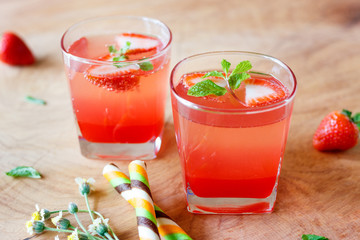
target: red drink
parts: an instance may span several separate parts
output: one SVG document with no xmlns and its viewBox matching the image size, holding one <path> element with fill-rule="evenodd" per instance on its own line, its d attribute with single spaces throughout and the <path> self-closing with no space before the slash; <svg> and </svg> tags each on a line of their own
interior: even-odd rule
<svg viewBox="0 0 360 240">
<path fill-rule="evenodd" d="M 157 138 L 161 133 L 164 122 L 164 107 L 166 95 L 166 89 L 169 61 L 153 61 L 154 70 L 150 71 L 140 71 L 133 73 L 135 75 L 119 80 L 125 83 L 116 87 L 101 86 L 88 80 L 83 70 L 88 66 L 77 65 L 78 71 L 71 72 L 69 78 L 74 112 L 83 138 L 90 142 L 107 143 L 144 143 Z M 80 39 L 84 44 L 74 43 L 70 48 L 69 53 L 73 54 L 80 51 L 84 53 L 88 59 L 95 59 L 109 54 L 106 45 L 110 45 L 115 43 L 116 36 L 95 36 Z M 130 55 L 129 60 L 146 58 L 154 54 L 153 51 L 145 51 L 134 56 Z M 159 41 L 159 45 L 155 48 L 162 49 L 161 42 Z M 78 44 L 75 49 L 74 44 Z M 67 72 L 72 71 L 67 68 Z M 110 81 L 105 77 L 105 81 Z"/>
<path fill-rule="evenodd" d="M 229 92 L 222 96 L 192 97 L 187 95 L 188 87 L 186 81 L 193 75 L 200 73 L 192 73 L 180 76 L 188 68 L 178 69 L 187 62 L 178 64 L 172 75 L 172 79 L 176 74 L 178 82 L 173 84 L 172 96 L 174 123 L 179 151 L 183 170 L 183 175 L 187 197 L 189 211 L 199 213 L 256 213 L 272 211 L 276 195 L 276 189 L 290 121 L 290 115 L 292 108 L 292 101 L 288 102 L 288 99 L 292 99 L 295 88 L 291 89 L 287 84 L 270 75 L 251 74 L 251 79 L 245 80 L 240 87 L 234 92 L 240 101 L 236 100 Z M 271 91 L 278 92 L 280 97 L 273 100 L 267 99 L 256 106 L 252 105 L 251 98 L 263 95 L 272 94 Z M 241 56 L 242 60 L 247 57 L 253 56 Z M 256 59 L 254 59 L 254 64 L 256 68 Z"/>
<path fill-rule="evenodd" d="M 77 121 L 80 142 L 82 153 L 90 158 L 141 159 L 154 158 L 159 150 L 164 122 L 164 113 L 169 65 L 169 54 L 170 34 L 167 40 L 162 36 L 150 33 L 148 34 L 134 33 L 127 31 L 123 33 L 119 32 L 112 34 L 105 33 L 84 35 L 70 42 L 66 48 L 65 67 L 69 82 L 74 113 Z M 130 18 L 131 21 L 140 19 Z M 146 148 L 146 152 L 140 152 Z M 110 45 L 113 49 L 111 53 Z M 144 148 L 141 144 L 146 144 Z"/>
</svg>

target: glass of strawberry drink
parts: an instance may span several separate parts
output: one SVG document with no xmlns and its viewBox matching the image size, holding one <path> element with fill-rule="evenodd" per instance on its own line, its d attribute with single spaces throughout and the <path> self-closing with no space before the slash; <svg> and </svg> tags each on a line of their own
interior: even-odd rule
<svg viewBox="0 0 360 240">
<path fill-rule="evenodd" d="M 170 56 L 170 48 L 172 37 L 169 28 L 163 23 L 157 20 L 143 17 L 119 16 L 112 16 L 86 20 L 69 28 L 62 37 L 61 44 L 66 73 L 70 88 L 73 109 L 76 120 L 81 153 L 86 157 L 97 159 L 151 159 L 155 158 L 161 146 L 166 95 L 167 91 Z"/>
<path fill-rule="evenodd" d="M 242 52 L 210 52 L 189 57 L 184 59 L 175 66 L 170 76 L 171 97 L 176 138 L 181 162 L 183 179 L 188 208 L 189 212 L 211 214 L 226 213 L 231 214 L 248 213 L 265 213 L 273 211 L 281 165 L 284 153 L 296 88 L 296 79 L 290 68 L 282 62 L 272 57 L 256 53 Z"/>
</svg>

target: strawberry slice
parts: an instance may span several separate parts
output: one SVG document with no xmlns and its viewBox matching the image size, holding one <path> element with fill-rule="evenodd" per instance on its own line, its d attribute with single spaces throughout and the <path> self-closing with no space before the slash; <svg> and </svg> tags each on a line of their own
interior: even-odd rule
<svg viewBox="0 0 360 240">
<path fill-rule="evenodd" d="M 246 80 L 241 84 L 245 84 L 245 102 L 248 107 L 256 107 L 263 106 L 279 102 L 285 99 L 287 95 L 285 89 L 275 82 L 263 79 L 255 79 L 251 78 Z"/>
<path fill-rule="evenodd" d="M 191 73 L 183 75 L 182 80 L 183 83 L 186 88 L 190 88 L 191 87 L 197 83 L 206 80 L 204 79 L 209 79 L 211 80 L 218 85 L 222 87 L 225 87 L 226 85 L 226 81 L 225 83 L 224 79 L 217 77 L 209 77 L 203 78 L 203 76 L 208 72 L 194 72 L 196 73 Z"/>
<path fill-rule="evenodd" d="M 139 74 L 136 74 L 140 69 L 139 65 L 135 64 L 131 64 L 118 67 L 111 64 L 105 65 L 99 65 L 93 66 L 86 70 L 85 74 L 85 78 L 90 82 L 98 86 L 105 88 L 110 91 L 124 91 L 132 89 L 137 86 L 138 86 L 140 78 Z M 110 55 L 101 58 L 102 61 L 111 60 L 112 57 Z"/>
<path fill-rule="evenodd" d="M 88 39 L 84 37 L 82 37 L 71 44 L 67 51 L 69 53 L 75 56 L 86 58 L 88 57 Z M 65 57 L 64 59 L 64 63 L 70 68 L 76 72 L 84 72 L 86 69 L 87 67 L 88 66 L 80 61 L 72 59 L 74 58 Z"/>
<path fill-rule="evenodd" d="M 209 79 L 215 83 L 219 86 L 224 87 L 226 86 L 226 82 L 222 78 L 216 77 L 210 76 L 212 77 L 201 78 L 208 72 L 193 72 L 195 73 L 190 73 L 182 75 L 182 84 L 186 92 L 191 87 L 195 85 L 196 83 Z M 200 98 L 203 99 L 207 101 L 210 101 L 220 103 L 225 102 L 226 100 L 225 96 L 222 96 L 208 95 Z M 198 97 L 191 97 L 196 99 Z"/>
<path fill-rule="evenodd" d="M 83 37 L 77 40 L 69 47 L 68 52 L 73 55 L 84 58 L 87 58 L 88 56 L 88 42 L 87 38 Z"/>
<path fill-rule="evenodd" d="M 160 40 L 158 38 L 150 36 L 140 34 L 132 33 L 123 33 L 115 37 L 115 40 L 118 46 L 121 48 L 125 47 L 127 42 L 131 43 L 130 47 L 126 54 L 130 57 L 130 60 L 143 58 L 144 57 L 148 57 L 158 52 L 161 48 L 162 44 Z"/>
</svg>

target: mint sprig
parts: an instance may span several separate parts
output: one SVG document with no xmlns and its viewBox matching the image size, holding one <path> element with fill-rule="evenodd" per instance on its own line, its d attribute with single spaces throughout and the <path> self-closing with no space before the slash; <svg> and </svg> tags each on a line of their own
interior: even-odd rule
<svg viewBox="0 0 360 240">
<path fill-rule="evenodd" d="M 118 55 L 121 56 L 125 55 L 128 50 L 130 49 L 131 43 L 132 42 L 127 41 L 124 47 L 119 50 L 116 49 L 115 45 L 112 45 L 108 46 L 108 51 L 109 49 L 110 54 L 114 55 Z M 125 57 L 127 58 L 126 55 Z"/>
<path fill-rule="evenodd" d="M 127 65 L 127 63 L 117 63 L 120 61 L 125 61 L 129 58 L 128 57 L 126 54 L 130 48 L 131 44 L 131 42 L 129 41 L 127 41 L 124 47 L 119 50 L 117 50 L 115 45 L 112 45 L 108 46 L 109 53 L 114 56 L 112 59 L 112 61 L 117 62 L 113 64 L 113 65 L 119 68 Z M 139 64 L 140 69 L 144 71 L 149 71 L 154 69 L 153 64 L 149 61 L 145 62 L 143 62 Z"/>
<path fill-rule="evenodd" d="M 252 67 L 250 61 L 243 61 L 238 64 L 230 74 L 229 72 L 231 65 L 231 63 L 224 59 L 220 62 L 223 70 L 223 73 L 216 71 L 212 71 L 205 74 L 202 78 L 215 77 L 223 78 L 231 90 L 235 90 L 239 88 L 242 82 L 251 76 L 247 73 Z M 187 94 L 191 96 L 200 97 L 209 95 L 213 95 L 222 96 L 228 91 L 227 88 L 219 86 L 210 79 L 206 79 L 202 81 L 195 84 L 194 86 L 190 87 Z"/>
<path fill-rule="evenodd" d="M 14 177 L 20 177 L 37 178 L 41 178 L 41 176 L 39 172 L 33 168 L 32 167 L 24 166 L 20 166 L 13 169 L 8 172 L 6 172 L 6 175 Z"/>
</svg>

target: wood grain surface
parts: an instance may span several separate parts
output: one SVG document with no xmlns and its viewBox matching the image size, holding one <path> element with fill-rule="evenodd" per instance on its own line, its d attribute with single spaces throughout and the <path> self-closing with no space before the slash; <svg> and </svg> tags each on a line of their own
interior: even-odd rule
<svg viewBox="0 0 360 240">
<path fill-rule="evenodd" d="M 273 213 L 265 215 L 195 215 L 187 212 L 182 186 L 178 153 L 176 147 L 170 104 L 168 99 L 164 143 L 158 159 L 148 162 L 148 171 L 154 198 L 158 205 L 195 239 L 234 239 L 271 240 L 286 239 L 299 240 L 304 233 L 323 235 L 331 240 L 346 239 L 360 239 L 360 145 L 346 152 L 322 153 L 312 148 L 312 135 L 321 120 L 329 111 L 346 108 L 360 113 L 360 0 L 302 0 L 298 1 L 278 0 L 229 0 L 225 1 L 161 0 L 104 0 L 71 1 L 59 0 L 0 0 L 0 31 L 13 30 L 23 37 L 36 55 L 37 64 L 27 67 L 12 67 L 0 63 L 0 165 L 2 173 L 0 177 L 0 240 L 17 240 L 27 238 L 25 222 L 30 219 L 36 203 L 49 210 L 66 209 L 69 202 L 76 202 L 80 208 L 86 208 L 83 199 L 78 193 L 75 177 L 96 178 L 95 191 L 90 197 L 91 206 L 108 217 L 119 238 L 123 240 L 138 239 L 135 214 L 131 206 L 116 193 L 102 176 L 102 168 L 109 162 L 86 159 L 80 155 L 72 112 L 70 98 L 61 58 L 60 39 L 64 31 L 71 25 L 81 20 L 92 17 L 118 14 L 125 15 L 140 15 L 157 18 L 165 22 L 173 32 L 172 66 L 185 57 L 196 53 L 218 50 L 240 50 L 260 52 L 274 56 L 286 62 L 295 72 L 299 84 L 278 192 L 277 204 Z M 16 179 L 6 176 L 4 172 L 20 165 L 33 166 L 43 174 L 43 179 Z M 47 100 L 48 104 L 44 106 L 31 104 L 23 99 L 28 94 Z M 45 233 L 32 239 L 53 239 L 56 233 Z M 129 162 L 116 162 L 125 172 Z M 59 234 L 61 239 L 66 239 L 66 234 Z"/>
</svg>

